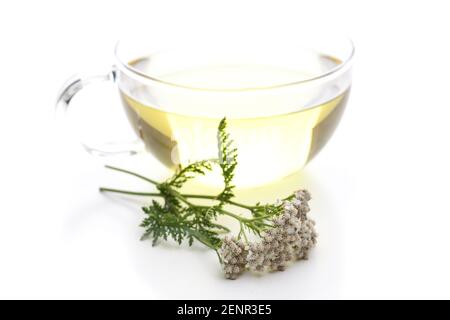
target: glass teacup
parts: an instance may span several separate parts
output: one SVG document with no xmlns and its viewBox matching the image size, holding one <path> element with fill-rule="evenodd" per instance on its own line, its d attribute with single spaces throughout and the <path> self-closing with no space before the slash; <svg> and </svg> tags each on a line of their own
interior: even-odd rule
<svg viewBox="0 0 450 320">
<path fill-rule="evenodd" d="M 255 41 L 237 37 L 218 41 L 178 41 L 176 45 L 166 41 L 165 45 L 148 44 L 141 41 L 122 41 L 117 44 L 115 52 L 117 60 L 110 73 L 96 77 L 71 79 L 64 87 L 58 99 L 59 110 L 66 110 L 73 96 L 86 85 L 102 81 L 112 81 L 116 84 L 130 124 L 147 149 L 166 166 L 171 167 L 205 159 L 217 158 L 216 130 L 221 118 L 227 117 L 230 133 L 240 154 L 234 182 L 239 186 L 253 186 L 268 183 L 289 175 L 304 167 L 324 146 L 332 135 L 343 113 L 349 94 L 351 82 L 351 64 L 354 48 L 350 40 L 334 36 L 316 36 L 298 35 L 296 39 L 267 39 Z M 113 154 L 119 152 L 137 153 L 134 149 L 102 146 L 86 146 L 89 151 L 98 154 Z"/>
</svg>

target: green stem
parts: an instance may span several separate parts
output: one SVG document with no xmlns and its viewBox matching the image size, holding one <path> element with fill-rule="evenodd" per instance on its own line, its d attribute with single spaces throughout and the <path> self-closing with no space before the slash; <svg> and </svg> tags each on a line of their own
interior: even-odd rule
<svg viewBox="0 0 450 320">
<path fill-rule="evenodd" d="M 249 221 L 249 219 L 245 218 L 228 211 L 222 209 L 218 209 L 218 211 L 225 215 L 232 217 L 239 221 L 241 223 Z"/>
<path fill-rule="evenodd" d="M 216 249 L 214 249 L 221 265 L 223 263 L 223 261 L 218 250 Z"/>
<path fill-rule="evenodd" d="M 100 192 L 110 192 L 124 194 L 142 196 L 151 196 L 162 197 L 164 196 L 160 193 L 137 192 L 101 187 L 103 188 L 99 188 Z M 209 208 L 208 206 L 204 206 L 193 204 L 185 198 L 195 198 L 214 199 L 214 196 L 191 195 L 187 194 L 181 194 L 175 191 L 174 190 L 173 195 L 175 196 L 181 201 L 190 206 L 196 207 L 200 207 Z M 223 214 L 232 217 L 237 220 L 241 223 L 250 222 L 258 220 L 262 220 L 270 216 L 258 217 L 249 219 L 240 216 L 228 211 L 221 209 L 218 210 Z"/>
<path fill-rule="evenodd" d="M 235 206 L 241 207 L 247 209 L 251 211 L 253 211 L 253 209 L 257 207 L 253 206 L 250 206 L 235 202 L 231 200 L 226 200 L 228 201 L 224 201 L 227 203 Z"/>
<path fill-rule="evenodd" d="M 241 235 L 242 234 L 246 243 L 248 244 L 249 242 L 247 236 L 245 232 L 244 226 L 242 222 L 240 222 L 240 230 L 239 235 Z"/>
<path fill-rule="evenodd" d="M 216 196 L 203 195 L 193 194 L 182 194 L 184 197 L 189 198 L 207 199 L 213 200 L 217 200 Z"/>
<path fill-rule="evenodd" d="M 269 227 L 270 226 L 258 220 L 264 220 L 270 216 L 257 217 L 249 219 L 238 215 L 223 209 L 218 209 L 219 212 L 223 214 L 231 217 L 237 220 L 240 224 L 242 232 L 246 241 L 248 241 L 245 232 L 242 227 L 244 224 L 247 225 L 251 224 L 255 221 L 259 221 L 259 224 L 265 226 Z M 209 199 L 214 200 L 215 196 L 182 194 L 174 190 L 171 190 L 172 195 L 176 197 L 187 205 L 189 206 L 201 208 L 211 208 L 208 206 L 198 205 L 194 204 L 185 198 L 196 198 Z M 100 192 L 110 192 L 124 194 L 142 196 L 149 196 L 164 197 L 161 193 L 135 192 L 116 189 L 106 188 L 99 188 Z M 227 202 L 234 205 L 236 205 L 235 203 Z"/>
<path fill-rule="evenodd" d="M 219 208 L 218 211 L 223 214 L 231 217 L 237 220 L 240 225 L 240 232 L 244 237 L 246 241 L 248 241 L 244 229 L 244 225 L 255 230 L 260 229 L 252 222 L 259 220 L 263 220 L 269 217 L 258 217 L 250 219 L 242 217 L 226 210 Z M 206 199 L 219 201 L 216 196 L 210 195 L 188 194 L 184 194 L 172 189 L 167 190 L 175 197 L 184 203 L 189 206 L 207 208 L 207 206 L 197 205 L 190 202 L 188 198 Z M 158 192 L 148 193 L 150 192 L 138 192 L 115 189 L 107 188 L 100 188 L 100 192 L 110 192 L 141 196 L 145 196 L 164 197 L 164 195 Z M 123 169 L 107 165 L 106 168 L 120 172 L 129 174 L 155 185 L 159 187 L 160 183 L 136 173 Z M 259 206 L 250 206 L 230 200 L 226 200 L 225 203 L 246 209 L 254 213 L 254 209 Z M 212 245 L 199 238 L 198 236 L 194 236 L 197 240 L 214 249 Z M 260 221 L 259 224 L 265 226 L 270 226 Z M 284 200 L 290 199 L 292 195 L 284 199 L 283 199 Z"/>
<path fill-rule="evenodd" d="M 231 232 L 232 231 L 228 228 L 222 225 L 214 223 L 211 223 L 212 225 L 218 229 L 220 229 L 226 232 L 227 233 Z"/>
<path fill-rule="evenodd" d="M 206 246 L 214 250 L 216 250 L 218 249 L 209 243 L 203 240 L 196 236 L 193 236 L 193 237 Z"/>
<path fill-rule="evenodd" d="M 102 187 L 98 190 L 101 192 L 108 192 L 124 194 L 140 196 L 152 196 L 161 197 L 162 195 L 162 194 L 157 192 L 153 193 L 143 192 L 137 192 L 122 190 L 117 189 L 105 188 Z"/>
<path fill-rule="evenodd" d="M 142 196 L 154 196 L 159 197 L 164 196 L 160 193 L 139 192 L 122 190 L 117 189 L 107 188 L 102 187 L 98 190 L 101 192 L 109 192 L 125 194 L 131 195 Z M 182 194 L 177 192 L 177 194 L 186 200 L 186 198 L 198 199 L 202 199 L 217 200 L 216 196 L 209 195 L 187 194 Z M 254 207 L 242 204 L 229 200 L 225 202 L 227 203 L 236 206 L 244 208 L 250 210 L 252 210 Z M 181 199 L 183 202 L 186 202 Z"/>
<path fill-rule="evenodd" d="M 134 176 L 151 183 L 155 185 L 158 185 L 159 183 L 153 180 L 136 173 L 123 169 L 107 165 L 105 167 L 109 169 L 114 170 L 120 172 L 126 173 Z"/>
<path fill-rule="evenodd" d="M 189 194 L 183 194 L 184 197 L 189 198 L 207 199 L 214 200 L 218 200 L 217 197 L 218 196 L 207 195 Z M 250 206 L 243 204 L 230 200 L 226 200 L 225 202 L 229 204 L 251 210 L 255 208 L 255 206 Z"/>
<path fill-rule="evenodd" d="M 160 184 L 158 182 L 131 171 L 108 165 L 105 165 L 106 168 L 120 172 L 129 174 L 151 183 L 155 185 L 156 185 Z M 189 194 L 183 195 L 183 197 L 190 198 L 195 198 L 206 199 L 217 200 L 217 196 L 201 195 Z M 227 203 L 236 206 L 241 207 L 247 209 L 251 211 L 256 207 L 254 206 L 250 206 L 232 201 L 233 200 L 228 200 Z M 146 195 L 140 193 L 136 195 Z M 127 193 L 130 194 L 134 194 L 132 193 Z M 147 195 L 151 195 L 153 194 L 149 194 Z"/>
<path fill-rule="evenodd" d="M 172 189 L 169 189 L 169 191 L 172 195 L 176 197 L 181 201 L 185 203 L 187 205 L 194 207 L 196 207 L 196 205 L 187 200 L 182 194 Z"/>
</svg>

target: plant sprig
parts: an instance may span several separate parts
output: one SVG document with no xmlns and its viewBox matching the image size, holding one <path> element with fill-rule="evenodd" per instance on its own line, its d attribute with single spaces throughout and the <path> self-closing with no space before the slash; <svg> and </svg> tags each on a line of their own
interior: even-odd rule
<svg viewBox="0 0 450 320">
<path fill-rule="evenodd" d="M 234 197 L 234 189 L 235 187 L 232 182 L 237 164 L 237 149 L 233 146 L 233 142 L 230 137 L 229 133 L 226 131 L 227 127 L 227 123 L 224 117 L 219 124 L 217 136 L 219 155 L 218 153 L 219 163 L 222 173 L 224 185 L 223 191 L 216 197 L 220 202 L 218 206 L 220 207 Z"/>
<path fill-rule="evenodd" d="M 272 227 L 271 222 L 274 216 L 279 215 L 282 211 L 281 204 L 257 204 L 252 206 L 240 203 L 233 200 L 235 196 L 233 180 L 238 162 L 238 153 L 227 130 L 227 122 L 225 118 L 219 122 L 217 137 L 218 147 L 218 158 L 214 159 L 195 162 L 183 167 L 179 166 L 173 176 L 163 182 L 159 182 L 130 171 L 110 166 L 105 166 L 109 169 L 129 174 L 148 182 L 156 187 L 156 192 L 142 192 L 130 191 L 107 188 L 100 188 L 100 192 L 110 192 L 141 196 L 148 196 L 162 199 L 162 201 L 152 200 L 151 204 L 142 208 L 145 216 L 141 225 L 145 230 L 143 239 L 151 238 L 154 246 L 160 239 L 167 240 L 171 238 L 180 244 L 186 241 L 190 246 L 196 240 L 217 251 L 222 243 L 221 234 L 231 232 L 227 227 L 216 222 L 219 215 L 226 215 L 236 220 L 240 226 L 238 237 L 247 241 L 248 233 L 254 233 L 259 235 L 262 231 Z M 211 171 L 214 165 L 219 165 L 223 178 L 223 189 L 218 195 L 184 194 L 180 190 L 188 181 Z M 228 210 L 227 206 L 243 208 L 250 213 L 250 217 L 246 217 Z M 191 199 L 210 199 L 211 205 L 200 205 L 193 203 Z M 294 197 L 291 195 L 287 199 Z"/>
</svg>

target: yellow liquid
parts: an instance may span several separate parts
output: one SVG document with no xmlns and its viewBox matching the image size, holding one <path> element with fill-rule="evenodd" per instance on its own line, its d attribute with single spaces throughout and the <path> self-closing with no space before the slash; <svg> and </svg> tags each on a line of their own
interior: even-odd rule
<svg viewBox="0 0 450 320">
<path fill-rule="evenodd" d="M 155 106 L 142 103 L 138 99 L 121 92 L 121 96 L 132 126 L 151 152 L 164 164 L 171 167 L 179 163 L 183 164 L 204 159 L 217 158 L 217 146 L 216 137 L 218 123 L 223 116 L 227 116 L 230 133 L 238 150 L 238 164 L 234 181 L 238 187 L 255 186 L 271 182 L 287 176 L 299 170 L 321 150 L 333 133 L 344 110 L 348 94 L 348 89 L 318 105 L 309 105 L 306 110 L 300 103 L 295 111 L 290 110 L 279 115 L 282 106 L 275 104 L 273 99 L 263 97 L 251 99 L 242 107 L 229 106 L 212 94 L 210 100 L 204 106 L 192 103 L 187 99 L 178 102 L 172 95 L 169 111 L 165 111 L 165 105 Z M 209 88 L 220 88 L 223 83 L 229 84 L 231 78 L 240 80 L 231 82 L 238 87 L 244 87 L 248 84 L 258 82 L 263 85 L 271 85 L 270 81 L 275 81 L 299 78 L 299 72 L 288 71 L 265 66 L 236 66 L 232 71 L 228 68 L 205 68 L 175 73 L 166 76 L 164 80 L 184 85 L 197 86 L 208 85 Z M 206 178 L 205 183 L 219 185 L 220 181 L 220 172 L 215 172 Z M 327 57 L 326 63 L 339 63 Z M 139 60 L 133 65 L 146 63 Z M 308 102 L 317 97 L 308 97 Z M 319 91 L 315 95 L 324 94 Z M 252 113 L 257 117 L 249 117 Z"/>
</svg>

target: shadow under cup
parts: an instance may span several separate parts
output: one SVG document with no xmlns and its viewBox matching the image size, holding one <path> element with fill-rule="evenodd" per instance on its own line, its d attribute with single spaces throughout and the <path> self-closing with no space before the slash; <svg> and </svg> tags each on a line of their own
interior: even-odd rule
<svg viewBox="0 0 450 320">
<path fill-rule="evenodd" d="M 223 117 L 227 117 L 229 132 L 238 150 L 238 164 L 234 181 L 237 186 L 254 186 L 272 182 L 289 175 L 302 168 L 320 151 L 331 137 L 341 118 L 348 98 L 351 82 L 351 61 L 353 54 L 353 44 L 347 40 L 321 38 L 300 40 L 296 43 L 271 45 L 254 43 L 245 47 L 222 42 L 218 44 L 182 46 L 155 51 L 139 43 L 119 43 L 116 50 L 118 60 L 116 78 L 122 101 L 131 124 L 137 135 L 144 141 L 146 148 L 168 167 L 206 159 L 217 158 L 217 126 Z M 220 177 L 218 172 L 211 174 L 210 182 L 219 183 Z"/>
</svg>

